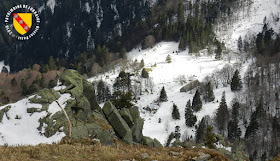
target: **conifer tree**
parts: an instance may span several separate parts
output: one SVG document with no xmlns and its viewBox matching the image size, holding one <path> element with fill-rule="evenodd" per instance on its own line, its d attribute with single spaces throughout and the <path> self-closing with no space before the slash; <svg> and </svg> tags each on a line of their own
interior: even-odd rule
<svg viewBox="0 0 280 161">
<path fill-rule="evenodd" d="M 209 126 L 207 129 L 206 135 L 205 138 L 205 146 L 206 146 L 211 149 L 215 149 L 216 147 L 216 145 L 214 144 L 217 140 L 215 133 L 212 131 L 214 130 L 213 126 Z"/>
<path fill-rule="evenodd" d="M 195 124 L 197 120 L 197 118 L 195 114 L 194 116 L 194 112 L 191 107 L 186 107 L 185 110 L 185 122 L 186 126 L 193 127 Z"/>
<path fill-rule="evenodd" d="M 232 120 L 235 120 L 233 121 L 238 122 L 239 112 L 240 107 L 240 103 L 238 101 L 234 102 L 234 104 L 232 106 L 232 117 L 231 115 Z"/>
<path fill-rule="evenodd" d="M 192 105 L 192 109 L 196 112 L 200 111 L 202 108 L 202 102 L 200 97 L 200 93 L 199 90 L 196 90 L 196 92 L 193 98 Z"/>
<path fill-rule="evenodd" d="M 206 129 L 207 127 L 205 117 L 203 117 L 201 121 L 199 123 L 198 127 L 196 131 L 196 138 L 195 136 L 196 140 L 196 143 L 200 143 L 202 142 L 204 138 L 206 133 Z"/>
<path fill-rule="evenodd" d="M 28 89 L 26 81 L 23 79 L 21 79 L 20 85 L 22 89 L 22 95 L 24 95 L 24 96 L 28 94 Z"/>
<path fill-rule="evenodd" d="M 222 55 L 222 47 L 220 42 L 217 42 L 217 46 L 215 58 L 219 60 L 221 59 Z"/>
<path fill-rule="evenodd" d="M 256 41 L 256 45 L 258 53 L 259 54 L 263 54 L 264 48 L 265 47 L 263 35 L 264 34 L 260 33 L 257 35 Z"/>
<path fill-rule="evenodd" d="M 124 59 L 128 58 L 127 57 L 127 51 L 125 47 L 123 47 L 120 53 L 120 57 Z"/>
<path fill-rule="evenodd" d="M 191 105 L 191 101 L 189 99 L 186 105 L 187 109 L 189 106 L 189 108 L 193 107 Z"/>
<path fill-rule="evenodd" d="M 225 92 L 223 92 L 223 93 L 219 107 L 217 110 L 216 116 L 215 120 L 219 131 L 224 135 L 224 131 L 225 131 L 227 124 L 228 126 L 229 117 L 229 113 L 225 97 Z"/>
<path fill-rule="evenodd" d="M 176 140 L 179 140 L 181 136 L 181 132 L 180 134 L 181 131 L 180 126 L 176 126 L 175 129 L 175 131 L 174 136 Z"/>
<path fill-rule="evenodd" d="M 215 100 L 214 91 L 213 93 L 213 88 L 210 81 L 209 81 L 206 86 L 205 101 L 207 102 L 211 102 Z"/>
<path fill-rule="evenodd" d="M 171 63 L 172 61 L 172 59 L 170 55 L 168 54 L 167 58 L 166 56 L 166 61 L 167 63 Z"/>
<path fill-rule="evenodd" d="M 143 58 L 140 63 L 140 67 L 143 68 L 145 65 Z"/>
<path fill-rule="evenodd" d="M 242 89 L 242 84 L 241 77 L 238 70 L 236 70 L 233 77 L 231 81 L 231 90 L 234 91 L 238 91 Z"/>
<path fill-rule="evenodd" d="M 239 127 L 238 126 L 238 122 L 234 121 L 235 120 L 230 120 L 228 124 L 228 139 L 229 139 L 233 141 L 239 139 L 241 135 L 241 131 Z"/>
<path fill-rule="evenodd" d="M 258 124 L 256 111 L 252 113 L 250 119 L 250 123 L 246 130 L 245 137 L 246 138 L 247 138 L 253 135 L 253 137 L 259 128 L 259 124 Z"/>
<path fill-rule="evenodd" d="M 241 35 L 238 40 L 238 50 L 241 52 L 243 48 L 243 43 Z"/>
<path fill-rule="evenodd" d="M 180 114 L 178 108 L 176 104 L 173 104 L 172 117 L 174 120 L 180 120 Z"/>
<path fill-rule="evenodd" d="M 11 85 L 14 87 L 15 86 L 17 86 L 17 82 L 15 78 L 15 76 L 11 81 Z"/>
<path fill-rule="evenodd" d="M 141 73 L 141 77 L 144 78 L 149 78 L 149 74 L 146 70 L 145 68 L 144 68 Z"/>
<path fill-rule="evenodd" d="M 167 100 L 167 95 L 164 87 L 163 87 L 160 93 L 159 101 L 162 102 L 166 102 Z"/>
<path fill-rule="evenodd" d="M 101 103 L 105 101 L 105 85 L 102 79 L 98 82 L 97 89 L 97 99 L 99 103 Z"/>
<path fill-rule="evenodd" d="M 179 47 L 178 47 L 180 51 L 182 51 L 186 50 L 186 40 L 183 36 L 180 41 Z"/>
<path fill-rule="evenodd" d="M 54 58 L 51 56 L 50 55 L 49 61 L 49 65 L 48 63 L 49 69 L 50 70 L 56 70 L 57 68 L 57 66 L 56 66 Z"/>
</svg>

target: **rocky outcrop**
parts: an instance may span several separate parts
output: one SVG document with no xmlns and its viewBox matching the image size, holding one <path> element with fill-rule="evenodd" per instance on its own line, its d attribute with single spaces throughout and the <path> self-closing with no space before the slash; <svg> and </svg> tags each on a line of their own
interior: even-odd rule
<svg viewBox="0 0 280 161">
<path fill-rule="evenodd" d="M 46 89 L 42 90 L 36 94 L 36 96 L 31 99 L 30 98 L 30 102 L 39 104 L 43 105 L 41 111 L 48 111 L 49 105 L 56 100 L 60 98 L 60 94 L 64 94 L 69 93 L 72 99 L 67 100 L 67 104 L 65 108 L 64 108 L 71 122 L 72 126 L 72 134 L 71 138 L 74 140 L 78 140 L 83 138 L 87 138 L 89 137 L 99 139 L 102 144 L 108 145 L 114 143 L 114 139 L 115 133 L 112 127 L 106 119 L 102 112 L 100 107 L 97 102 L 95 97 L 95 90 L 92 84 L 91 84 L 80 75 L 77 71 L 71 70 L 67 70 L 62 74 L 58 73 L 59 79 L 66 86 L 63 90 L 56 91 L 52 89 Z M 42 132 L 46 137 L 50 137 L 56 134 L 56 132 L 60 132 L 63 131 L 66 135 L 69 132 L 67 120 L 65 116 L 62 111 L 60 111 L 53 114 L 49 113 L 46 117 L 39 119 L 40 126 L 39 124 L 38 130 Z M 36 109 L 28 109 L 28 112 L 32 113 L 37 112 Z"/>
<path fill-rule="evenodd" d="M 8 116 L 6 114 L 9 110 L 11 107 L 9 104 L 8 106 L 7 106 L 0 110 L 0 124 L 2 121 L 5 114 L 8 118 Z"/>
<path fill-rule="evenodd" d="M 99 139 L 101 144 L 106 145 L 111 145 L 115 143 L 114 140 L 116 136 L 120 139 L 128 144 L 141 143 L 150 147 L 158 147 L 162 146 L 158 140 L 147 137 L 144 137 L 142 133 L 143 129 L 144 121 L 140 116 L 139 110 L 137 106 L 127 109 L 126 107 L 119 110 L 110 102 L 106 102 L 102 110 L 98 103 L 97 104 L 94 86 L 81 76 L 77 71 L 71 70 L 66 70 L 62 74 L 58 72 L 57 75 L 63 86 L 56 87 L 53 89 L 44 89 L 38 92 L 34 96 L 28 97 L 27 102 L 31 104 L 26 109 L 26 111 L 30 116 L 36 113 L 41 113 L 42 115 L 39 119 L 39 125 L 37 128 L 41 134 L 48 138 L 55 136 L 58 132 L 62 132 L 67 135 L 70 135 L 69 130 L 69 123 L 67 117 L 71 123 L 71 139 L 75 141 L 85 138 L 92 138 Z M 6 114 L 8 120 L 7 112 L 10 110 L 11 106 L 6 106 L 0 110 L 0 122 Z M 65 113 L 60 109 L 60 107 L 64 109 Z M 60 103 L 62 99 L 64 103 L 58 104 Z"/>
<path fill-rule="evenodd" d="M 103 108 L 103 111 L 106 117 L 116 132 L 121 138 L 124 141 L 129 144 L 132 144 L 133 142 L 132 136 L 132 132 L 127 123 L 121 116 L 119 112 L 115 106 L 110 102 L 106 102 Z"/>
<path fill-rule="evenodd" d="M 199 85 L 200 87 L 200 82 L 198 80 L 194 80 L 196 81 L 193 81 L 180 89 L 180 92 L 187 92 L 198 87 Z"/>
</svg>

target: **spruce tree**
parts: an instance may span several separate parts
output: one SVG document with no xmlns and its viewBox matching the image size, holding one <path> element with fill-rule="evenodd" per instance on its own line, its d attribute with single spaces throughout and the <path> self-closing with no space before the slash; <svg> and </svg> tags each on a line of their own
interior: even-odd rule
<svg viewBox="0 0 280 161">
<path fill-rule="evenodd" d="M 172 61 L 172 59 L 170 55 L 168 54 L 167 58 L 166 56 L 166 61 L 167 63 L 171 63 Z"/>
<path fill-rule="evenodd" d="M 163 87 L 160 93 L 159 101 L 162 102 L 167 102 L 167 95 L 164 87 Z"/>
<path fill-rule="evenodd" d="M 194 112 L 191 107 L 186 107 L 185 112 L 185 122 L 186 126 L 193 127 L 195 124 L 197 120 L 197 118 L 195 114 L 194 116 Z"/>
<path fill-rule="evenodd" d="M 140 63 L 140 67 L 143 68 L 145 65 L 143 58 Z"/>
<path fill-rule="evenodd" d="M 199 90 L 196 90 L 196 92 L 193 98 L 192 105 L 192 109 L 196 112 L 200 111 L 202 108 L 202 102 L 200 97 L 200 93 Z"/>
<path fill-rule="evenodd" d="M 257 36 L 256 41 L 256 45 L 258 53 L 259 54 L 263 54 L 265 46 L 264 41 L 263 34 L 261 33 L 260 32 Z"/>
<path fill-rule="evenodd" d="M 176 104 L 173 104 L 172 117 L 174 120 L 180 120 L 180 114 L 178 108 Z"/>
<path fill-rule="evenodd" d="M 232 79 L 231 84 L 231 90 L 234 91 L 238 91 L 242 89 L 242 84 L 241 77 L 238 70 L 236 70 Z"/>
<path fill-rule="evenodd" d="M 214 144 L 217 140 L 215 133 L 213 132 L 214 130 L 213 126 L 209 126 L 207 129 L 206 135 L 205 138 L 205 146 L 206 146 L 211 149 L 215 149 L 216 147 L 216 145 Z"/>
<path fill-rule="evenodd" d="M 252 113 L 250 119 L 250 123 L 246 130 L 245 137 L 246 138 L 251 137 L 249 136 L 254 136 L 255 134 L 259 128 L 259 124 L 258 124 L 256 111 Z"/>
<path fill-rule="evenodd" d="M 189 108 L 193 107 L 191 105 L 191 101 L 189 99 L 186 105 L 187 109 L 189 106 Z"/>
<path fill-rule="evenodd" d="M 238 40 L 238 50 L 241 52 L 243 48 L 243 43 L 241 35 Z"/>
<path fill-rule="evenodd" d="M 180 134 L 181 131 L 180 126 L 176 126 L 175 129 L 175 131 L 174 136 L 176 140 L 179 140 L 181 136 L 181 132 Z"/>
<path fill-rule="evenodd" d="M 186 40 L 183 36 L 180 41 L 179 47 L 178 47 L 180 51 L 182 51 L 186 50 Z"/>
<path fill-rule="evenodd" d="M 144 78 L 149 78 L 149 74 L 146 70 L 145 68 L 144 68 L 141 73 L 141 77 Z"/>
<path fill-rule="evenodd" d="M 196 131 L 196 138 L 195 136 L 196 140 L 196 144 L 197 142 L 198 144 L 202 142 L 204 138 L 206 133 L 206 129 L 207 127 L 205 117 L 203 117 L 201 121 L 199 123 L 198 127 Z"/>
<path fill-rule="evenodd" d="M 120 57 L 124 59 L 128 58 L 127 57 L 127 51 L 125 47 L 123 47 L 120 53 Z"/>
<path fill-rule="evenodd" d="M 57 66 L 56 66 L 54 58 L 51 56 L 50 56 L 49 60 L 49 64 L 48 65 L 50 70 L 56 70 L 57 68 Z"/>
<path fill-rule="evenodd" d="M 23 79 L 22 78 L 20 84 L 22 91 L 22 95 L 24 96 L 28 94 L 28 89 L 26 81 Z"/>
<path fill-rule="evenodd" d="M 213 90 L 213 88 L 210 81 L 209 81 L 206 86 L 205 101 L 207 102 L 211 102 L 215 100 L 215 96 Z"/>
<path fill-rule="evenodd" d="M 101 103 L 105 101 L 105 85 L 102 79 L 98 82 L 97 89 L 97 99 L 99 103 Z"/>
<path fill-rule="evenodd" d="M 228 124 L 228 139 L 233 141 L 239 139 L 241 135 L 241 131 L 239 127 L 238 126 L 238 122 L 234 121 L 235 120 L 230 120 Z"/>
<path fill-rule="evenodd" d="M 217 110 L 216 116 L 215 120 L 219 131 L 224 135 L 224 132 L 228 123 L 229 119 L 229 113 L 225 97 L 225 92 L 223 92 L 223 93 L 219 107 Z"/>
<path fill-rule="evenodd" d="M 215 58 L 219 60 L 221 59 L 222 55 L 222 47 L 220 42 L 217 42 L 217 48 L 215 52 L 216 52 Z"/>
<path fill-rule="evenodd" d="M 17 82 L 15 78 L 15 76 L 11 81 L 11 85 L 14 87 L 15 86 L 17 86 Z"/>
</svg>

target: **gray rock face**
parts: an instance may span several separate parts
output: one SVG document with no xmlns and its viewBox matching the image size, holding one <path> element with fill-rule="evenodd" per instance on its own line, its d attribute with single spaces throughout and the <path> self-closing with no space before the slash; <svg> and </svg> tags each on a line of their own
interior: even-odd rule
<svg viewBox="0 0 280 161">
<path fill-rule="evenodd" d="M 152 138 L 145 136 L 143 136 L 141 141 L 143 145 L 146 145 L 150 147 L 162 147 L 161 143 L 156 139 L 152 139 Z"/>
<path fill-rule="evenodd" d="M 103 108 L 103 111 L 107 119 L 114 129 L 117 134 L 122 138 L 122 140 L 129 144 L 131 144 L 133 143 L 132 136 L 132 132 L 128 125 L 125 121 L 121 116 L 115 106 L 110 102 L 106 102 Z"/>
<path fill-rule="evenodd" d="M 180 92 L 187 92 L 199 86 L 200 84 L 201 83 L 197 80 L 194 81 L 188 84 L 180 89 Z"/>
<path fill-rule="evenodd" d="M 72 135 L 71 139 L 75 140 L 79 140 L 83 138 L 95 138 L 100 140 L 101 144 L 110 145 L 114 143 L 114 139 L 115 133 L 112 127 L 106 119 L 102 112 L 100 107 L 97 102 L 95 98 L 95 91 L 93 85 L 86 81 L 77 71 L 71 70 L 66 70 L 62 75 L 58 72 L 59 78 L 66 87 L 65 89 L 58 91 L 61 93 L 69 93 L 73 99 L 67 101 L 67 106 L 66 104 L 65 110 L 71 122 L 72 126 Z M 42 131 L 43 124 L 47 124 L 46 125 L 43 135 L 47 137 L 52 137 L 57 131 L 62 132 L 63 131 L 66 135 L 69 132 L 67 119 L 61 110 L 53 115 L 49 114 L 46 117 L 39 120 L 40 124 L 37 130 Z M 57 92 L 52 89 L 44 89 L 36 94 L 41 97 L 35 97 L 29 100 L 33 103 L 38 103 L 43 105 L 41 111 L 47 111 L 49 106 L 53 101 L 57 100 L 60 96 Z M 36 109 L 28 109 L 28 112 L 32 113 L 37 112 Z"/>
<path fill-rule="evenodd" d="M 140 143 L 143 136 L 142 132 L 143 130 L 144 121 L 143 119 L 139 117 L 136 121 L 135 119 L 135 122 L 132 128 L 131 127 L 133 137 L 133 141 L 139 143 Z"/>
<path fill-rule="evenodd" d="M 4 114 L 5 116 L 7 112 L 8 112 L 11 107 L 10 105 L 8 106 L 7 106 L 1 110 L 0 111 L 0 123 L 1 123 L 4 116 Z"/>
<path fill-rule="evenodd" d="M 149 154 L 148 153 L 145 153 L 141 154 L 142 161 L 143 160 L 144 160 L 148 158 L 149 156 Z"/>
<path fill-rule="evenodd" d="M 133 120 L 132 116 L 131 115 L 129 110 L 125 108 L 123 108 L 120 110 L 120 114 L 121 116 L 126 122 L 129 126 L 130 127 L 132 127 L 134 123 Z"/>
<path fill-rule="evenodd" d="M 135 107 L 132 107 L 128 110 L 130 111 L 130 115 L 131 115 L 134 122 L 136 122 L 137 119 L 140 118 L 140 114 L 139 110 L 137 106 L 133 106 Z"/>
</svg>

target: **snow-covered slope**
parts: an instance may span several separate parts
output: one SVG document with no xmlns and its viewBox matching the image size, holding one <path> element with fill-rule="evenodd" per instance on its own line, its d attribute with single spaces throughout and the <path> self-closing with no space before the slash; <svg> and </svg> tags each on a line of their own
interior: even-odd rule
<svg viewBox="0 0 280 161">
<path fill-rule="evenodd" d="M 6 108 L 8 112 L 4 112 L 2 121 L 0 124 L 0 145 L 7 145 L 11 146 L 24 145 L 36 145 L 42 143 L 46 143 L 50 144 L 55 142 L 59 142 L 66 134 L 63 132 L 58 132 L 54 135 L 48 138 L 40 133 L 44 133 L 45 128 L 44 125 L 41 131 L 37 129 L 39 126 L 39 119 L 45 117 L 50 114 L 52 115 L 61 110 L 55 101 L 51 104 L 50 104 L 47 111 L 35 112 L 33 113 L 27 113 L 28 109 L 33 108 L 37 109 L 38 111 L 42 108 L 42 104 L 35 104 L 30 102 L 31 98 L 36 97 L 33 95 L 29 97 L 12 104 L 10 104 L 0 107 L 0 110 Z M 57 100 L 62 107 L 65 108 L 67 100 L 71 99 L 71 95 L 67 93 L 65 94 L 61 94 L 59 99 Z M 59 85 L 53 89 L 57 90 L 61 89 L 66 87 L 64 86 L 59 86 Z M 35 96 L 38 98 L 41 96 Z"/>
<path fill-rule="evenodd" d="M 226 47 L 233 50 L 237 50 L 237 41 L 240 36 L 244 39 L 247 35 L 247 38 L 252 38 L 252 36 L 256 36 L 257 33 L 261 32 L 264 24 L 264 19 L 266 16 L 266 22 L 269 28 L 273 28 L 275 32 L 280 33 L 280 0 L 252 0 L 252 3 L 244 4 L 245 8 L 241 7 L 236 11 L 234 11 L 234 15 L 230 19 L 224 23 L 218 23 L 216 27 L 217 27 L 216 33 L 218 37 L 221 41 L 225 43 Z"/>
<path fill-rule="evenodd" d="M 215 60 L 214 55 L 210 56 L 201 52 L 200 56 L 196 56 L 190 55 L 187 51 L 176 53 L 178 49 L 178 43 L 172 42 L 162 42 L 149 49 L 139 51 L 139 49 L 135 49 L 128 53 L 128 61 L 134 61 L 137 59 L 138 63 L 143 59 L 145 63 L 145 67 L 150 69 L 149 75 L 152 79 L 154 83 L 153 93 L 144 92 L 140 97 L 140 99 L 136 104 L 140 109 L 141 113 L 141 117 L 145 119 L 143 135 L 158 139 L 163 144 L 165 144 L 169 134 L 174 131 L 176 126 L 180 126 L 183 137 L 182 139 L 187 136 L 195 136 L 195 128 L 190 128 L 185 125 L 184 111 L 188 100 L 193 98 L 195 91 L 193 91 L 186 93 L 180 93 L 180 88 L 184 86 L 179 83 L 177 78 L 180 76 L 184 76 L 187 80 L 186 84 L 193 80 L 197 79 L 201 81 L 213 72 L 222 68 L 227 64 L 235 64 L 236 60 L 232 59 L 230 63 L 224 60 Z M 214 102 L 204 104 L 202 110 L 196 114 L 198 118 L 198 122 L 206 115 L 213 116 L 219 105 L 218 99 L 220 101 L 223 91 L 226 91 L 226 98 L 229 108 L 232 99 L 235 97 L 234 94 L 229 87 L 225 87 L 219 86 L 219 88 L 214 90 L 216 98 Z M 105 73 L 108 77 L 104 80 L 104 75 L 102 76 L 91 78 L 90 81 L 97 81 L 103 78 L 104 81 L 110 85 L 112 85 L 115 79 L 118 75 L 120 71 L 120 67 L 117 71 Z M 168 102 L 164 102 L 159 105 L 155 102 L 159 97 L 159 93 L 164 85 L 168 98 Z M 175 103 L 178 107 L 180 112 L 181 118 L 180 120 L 173 120 L 171 115 L 173 103 Z M 156 113 L 151 113 L 143 109 L 143 108 L 147 107 L 158 110 Z M 172 59 L 172 63 L 167 63 L 165 60 L 168 55 L 170 55 Z M 247 63 L 240 68 L 246 70 Z M 159 119 L 161 119 L 161 123 L 159 123 Z"/>
</svg>

